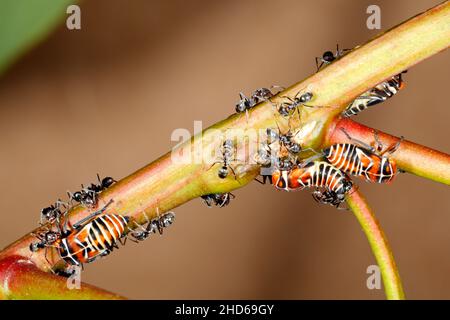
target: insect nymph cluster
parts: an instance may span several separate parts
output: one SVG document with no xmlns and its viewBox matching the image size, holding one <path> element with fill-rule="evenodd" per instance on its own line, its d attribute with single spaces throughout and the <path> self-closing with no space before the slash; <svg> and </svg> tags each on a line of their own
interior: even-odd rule
<svg viewBox="0 0 450 320">
<path fill-rule="evenodd" d="M 330 107 L 313 104 L 318 93 L 305 88 L 297 92 L 283 95 L 283 87 L 273 86 L 269 88 L 257 88 L 249 97 L 241 92 L 235 107 L 236 117 L 245 116 L 248 121 L 256 107 L 263 103 L 270 103 L 275 118 L 276 128 L 265 128 L 265 139 L 259 143 L 255 158 L 256 165 L 265 170 L 261 172 L 262 180 L 255 179 L 264 184 L 268 181 L 278 190 L 285 191 L 311 190 L 312 196 L 319 203 L 340 208 L 347 196 L 357 186 L 350 177 L 355 176 L 374 183 L 390 183 L 399 172 L 392 156 L 401 145 L 403 137 L 392 145 L 384 146 L 375 131 L 372 144 L 367 144 L 354 138 L 349 132 L 340 128 L 348 141 L 330 145 L 319 150 L 315 150 L 303 145 L 303 140 L 299 138 L 301 127 L 291 127 L 291 121 L 301 120 L 303 108 L 315 109 Z M 144 211 L 140 219 L 145 223 L 139 223 L 135 217 L 122 212 L 118 212 L 111 189 L 119 183 L 111 177 L 100 178 L 97 174 L 97 182 L 86 186 L 82 185 L 80 190 L 68 193 L 68 201 L 59 200 L 40 211 L 40 228 L 33 234 L 36 238 L 29 247 L 31 254 L 44 250 L 46 259 L 48 250 L 56 251 L 60 259 L 68 266 L 83 266 L 109 254 L 120 245 L 125 245 L 127 239 L 133 242 L 141 242 L 156 233 L 163 234 L 164 230 L 174 222 L 175 216 L 173 212 L 160 213 L 157 207 L 155 216 L 151 220 Z M 354 99 L 342 112 L 341 117 L 350 117 L 391 98 L 404 87 L 402 72 L 382 82 Z M 219 182 L 239 178 L 235 169 L 237 145 L 235 139 L 225 138 L 218 143 L 219 155 L 216 160 L 209 168 Z M 208 207 L 226 207 L 235 197 L 231 192 L 202 194 L 201 198 Z M 337 47 L 336 52 L 328 51 L 316 59 L 317 72 L 345 56 L 350 50 Z M 83 218 L 73 223 L 69 223 L 69 214 L 74 206 L 83 206 L 88 214 Z M 286 120 L 287 126 L 280 126 L 277 119 Z"/>
<path fill-rule="evenodd" d="M 119 244 L 125 245 L 127 238 L 136 243 L 145 240 L 152 234 L 157 233 L 162 234 L 164 229 L 174 222 L 175 215 L 172 211 L 160 214 L 158 208 L 156 217 L 150 220 L 144 211 L 145 224 L 140 224 L 131 216 L 120 214 L 111 208 L 115 199 L 111 199 L 104 204 L 101 204 L 99 196 L 116 182 L 112 177 L 106 177 L 102 179 L 98 176 L 98 184 L 91 183 L 87 188 L 82 185 L 82 189 L 73 193 L 68 192 L 69 198 L 67 203 L 59 199 L 53 204 L 41 210 L 40 221 L 40 227 L 37 232 L 32 234 L 38 241 L 30 243 L 30 250 L 33 254 L 43 249 L 48 265 L 53 266 L 47 257 L 49 249 L 56 251 L 60 259 L 64 262 L 66 267 L 73 266 L 83 267 L 85 263 L 90 263 L 108 255 L 115 249 L 119 249 Z M 87 216 L 72 224 L 69 223 L 69 211 L 76 205 L 82 205 L 90 212 Z M 65 274 L 63 270 L 60 274 Z"/>
<path fill-rule="evenodd" d="M 332 145 L 320 150 L 314 150 L 304 147 L 299 136 L 301 129 L 294 129 L 282 130 L 277 123 L 277 128 L 266 128 L 266 141 L 260 144 L 258 151 L 255 157 L 257 163 L 264 169 L 261 183 L 268 181 L 278 190 L 289 191 L 312 189 L 312 196 L 319 203 L 340 207 L 346 197 L 356 186 L 350 177 L 355 176 L 374 183 L 390 183 L 399 172 L 397 168 L 395 161 L 391 156 L 401 145 L 403 136 L 393 145 L 385 146 L 381 143 L 377 132 L 374 132 L 373 141 L 370 145 L 354 138 L 342 128 L 341 129 L 348 141 Z M 248 119 L 249 112 L 259 104 L 267 101 L 271 103 L 279 117 L 285 118 L 289 124 L 293 117 L 301 118 L 301 108 L 323 108 L 329 106 L 316 106 L 313 102 L 317 94 L 309 90 L 303 89 L 291 96 L 287 95 L 283 96 L 281 91 L 273 93 L 272 88 L 283 88 L 277 85 L 270 88 L 258 88 L 248 98 L 242 91 L 239 95 L 240 99 L 236 105 L 237 114 L 245 112 Z M 388 100 L 400 91 L 404 86 L 402 75 L 405 71 L 380 83 L 350 102 L 342 113 L 340 117 L 349 117 L 354 116 L 367 109 Z M 236 178 L 233 167 L 233 151 L 236 147 L 231 140 L 224 140 L 223 145 L 223 156 L 220 162 L 222 166 L 218 171 L 218 178 L 226 179 L 230 170 Z M 316 58 L 316 66 L 318 71 L 340 59 L 348 53 L 351 49 L 339 49 L 338 45 L 335 52 L 329 51 L 324 52 L 322 56 Z M 228 205 L 235 196 L 229 193 L 220 193 L 201 196 L 208 206 L 215 206 L 222 207 Z M 305 152 L 313 152 L 313 156 L 303 157 Z M 274 102 L 274 96 L 278 96 L 280 102 Z"/>
</svg>

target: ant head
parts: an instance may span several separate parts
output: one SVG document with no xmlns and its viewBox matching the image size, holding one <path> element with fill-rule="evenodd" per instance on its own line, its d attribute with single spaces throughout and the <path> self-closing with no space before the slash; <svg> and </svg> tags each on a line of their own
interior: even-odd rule
<svg viewBox="0 0 450 320">
<path fill-rule="evenodd" d="M 281 143 L 286 145 L 289 144 L 290 140 L 288 136 L 286 135 L 281 135 L 280 134 L 279 139 Z"/>
<path fill-rule="evenodd" d="M 175 214 L 172 212 L 167 212 L 162 218 L 161 222 L 163 227 L 166 227 L 172 224 L 173 224 L 175 218 Z"/>
<path fill-rule="evenodd" d="M 106 177 L 102 179 L 101 184 L 103 188 L 107 188 L 109 187 L 116 182 L 112 177 Z"/>
<path fill-rule="evenodd" d="M 323 53 L 322 59 L 327 62 L 331 62 L 335 60 L 335 56 L 334 56 L 333 52 L 329 51 L 327 51 Z"/>
<path fill-rule="evenodd" d="M 237 113 L 241 113 L 245 111 L 247 109 L 247 105 L 246 107 L 245 102 L 241 102 L 243 101 L 239 102 L 240 103 L 236 104 L 236 108 L 235 109 Z"/>
<path fill-rule="evenodd" d="M 57 232 L 49 231 L 50 232 L 46 232 L 43 240 L 48 244 L 51 244 L 58 240 L 60 236 Z"/>
<path fill-rule="evenodd" d="M 202 195 L 201 197 L 204 201 L 208 207 L 211 207 L 213 203 L 214 199 L 213 200 L 213 195 L 207 194 L 209 195 Z"/>
<path fill-rule="evenodd" d="M 292 153 L 296 153 L 295 154 L 300 152 L 301 150 L 301 148 L 299 144 L 295 143 L 291 143 L 289 147 L 289 151 Z"/>
<path fill-rule="evenodd" d="M 41 215 L 43 216 L 47 216 L 56 208 L 53 205 L 42 209 L 41 211 Z"/>
<path fill-rule="evenodd" d="M 251 107 L 251 102 L 249 98 L 247 98 L 242 92 L 238 95 L 240 95 L 240 100 L 236 105 L 236 111 L 238 112 L 242 112 L 246 110 L 246 109 Z"/>
<path fill-rule="evenodd" d="M 228 175 L 228 168 L 224 166 L 225 167 L 220 168 L 218 172 L 218 174 L 219 178 L 223 179 L 227 177 Z"/>
<path fill-rule="evenodd" d="M 72 196 L 72 197 L 75 201 L 80 202 L 82 201 L 83 197 L 82 193 L 79 191 L 75 192 Z"/>
<path fill-rule="evenodd" d="M 29 250 L 32 252 L 36 252 L 42 247 L 41 243 L 37 242 L 35 243 L 31 243 L 29 247 Z"/>
<path fill-rule="evenodd" d="M 290 115 L 291 111 L 292 110 L 288 107 L 290 106 L 282 106 L 280 107 L 279 107 L 278 111 L 280 115 L 284 117 L 288 117 Z"/>
<path fill-rule="evenodd" d="M 351 190 L 351 189 L 353 186 L 353 184 L 351 180 L 345 180 L 344 182 L 343 189 L 344 187 L 344 192 L 346 193 Z"/>
<path fill-rule="evenodd" d="M 277 131 L 271 128 L 267 128 L 266 131 L 266 135 L 267 133 L 268 140 L 270 143 L 279 139 L 279 134 L 276 132 Z"/>
<path fill-rule="evenodd" d="M 303 94 L 299 98 L 302 103 L 310 101 L 313 97 L 313 93 L 309 92 L 307 92 Z"/>
</svg>

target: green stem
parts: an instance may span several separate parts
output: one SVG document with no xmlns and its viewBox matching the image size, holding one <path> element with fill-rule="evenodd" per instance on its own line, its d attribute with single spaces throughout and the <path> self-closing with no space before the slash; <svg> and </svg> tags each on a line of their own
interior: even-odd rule
<svg viewBox="0 0 450 320">
<path fill-rule="evenodd" d="M 399 274 L 392 252 L 385 235 L 378 221 L 361 193 L 357 190 L 356 190 L 348 195 L 346 200 L 348 205 L 356 217 L 362 228 L 369 242 L 371 248 L 381 272 L 386 296 L 390 300 L 401 300 L 405 298 Z"/>
</svg>

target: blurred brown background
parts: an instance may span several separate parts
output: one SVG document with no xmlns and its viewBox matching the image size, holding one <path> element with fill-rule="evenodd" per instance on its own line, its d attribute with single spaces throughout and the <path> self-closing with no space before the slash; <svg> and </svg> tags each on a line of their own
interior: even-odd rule
<svg viewBox="0 0 450 320">
<path fill-rule="evenodd" d="M 57 31 L 13 66 L 0 80 L 0 185 L 2 221 L 0 228 L 0 248 L 37 226 L 40 209 L 84 183 L 95 181 L 95 173 L 122 178 L 171 149 L 170 134 L 174 128 L 192 128 L 194 120 L 202 120 L 205 128 L 232 113 L 240 90 L 248 93 L 255 88 L 272 84 L 289 85 L 315 72 L 314 57 L 338 44 L 350 48 L 364 42 L 379 32 L 366 29 L 366 6 L 377 3 L 382 9 L 382 31 L 440 2 L 428 1 L 182 1 L 105 1 L 81 2 L 82 31 L 68 31 L 63 22 Z M 364 235 L 351 213 L 316 204 L 308 192 L 285 193 L 255 183 L 235 192 L 237 199 L 225 209 L 209 209 L 197 199 L 176 209 L 177 220 L 163 237 L 156 237 L 139 245 L 131 243 L 106 259 L 87 266 L 82 280 L 132 298 L 169 299 L 221 298 L 328 299 L 384 299 L 383 290 L 368 290 L 366 268 L 375 262 Z M 450 200 L 447 186 L 406 174 L 387 187 L 358 181 L 378 216 L 392 245 L 408 298 L 450 298 Z M 450 150 L 448 122 L 450 114 L 447 100 L 449 53 L 444 52 L 412 68 L 406 76 L 407 87 L 393 99 L 359 116 L 357 121 L 446 152 Z"/>
</svg>

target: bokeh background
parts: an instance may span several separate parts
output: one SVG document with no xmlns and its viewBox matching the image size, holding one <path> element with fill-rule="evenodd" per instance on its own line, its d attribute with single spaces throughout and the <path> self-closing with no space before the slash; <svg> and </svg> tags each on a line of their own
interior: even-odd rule
<svg viewBox="0 0 450 320">
<path fill-rule="evenodd" d="M 289 85 L 315 72 L 314 58 L 337 44 L 349 48 L 365 42 L 380 31 L 366 29 L 366 6 L 377 3 L 382 9 L 382 31 L 387 29 L 441 1 L 348 1 L 266 1 L 148 0 L 116 1 L 97 0 L 80 2 L 82 30 L 70 31 L 65 26 L 65 9 L 61 14 L 60 25 L 46 39 L 23 56 L 0 77 L 0 213 L 0 248 L 5 246 L 36 227 L 40 209 L 84 183 L 95 181 L 96 173 L 122 178 L 167 152 L 174 144 L 169 137 L 175 128 L 193 129 L 193 120 L 202 120 L 205 127 L 233 113 L 238 91 L 250 92 L 255 88 L 274 84 Z M 176 223 L 161 237 L 155 237 L 138 245 L 131 243 L 107 258 L 87 266 L 82 280 L 132 298 L 145 299 L 314 299 L 384 299 L 383 290 L 368 290 L 366 268 L 375 262 L 363 233 L 351 213 L 316 204 L 308 192 L 290 193 L 277 192 L 269 186 L 254 183 L 235 192 L 237 198 L 225 209 L 209 209 L 197 199 L 176 209 Z M 404 173 L 388 187 L 358 181 L 382 223 L 394 252 L 408 298 L 450 298 L 450 200 L 447 186 Z M 450 151 L 448 123 L 450 112 L 448 107 L 449 53 L 444 52 L 412 68 L 405 76 L 407 87 L 393 99 L 360 115 L 357 121 L 443 151 Z"/>
</svg>

